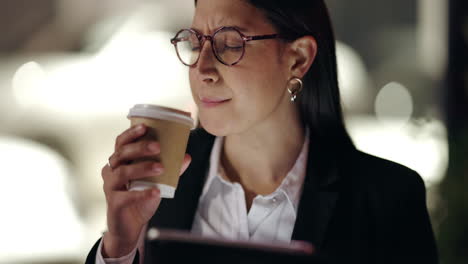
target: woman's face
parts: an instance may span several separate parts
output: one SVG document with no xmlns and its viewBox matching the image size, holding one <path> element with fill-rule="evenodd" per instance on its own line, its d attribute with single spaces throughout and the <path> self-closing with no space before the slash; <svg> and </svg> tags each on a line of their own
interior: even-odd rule
<svg viewBox="0 0 468 264">
<path fill-rule="evenodd" d="M 199 109 L 199 118 L 202 125 L 207 131 L 215 135 L 225 135 L 241 133 L 262 125 L 268 127 L 295 113 L 294 111 L 295 105 L 290 102 L 286 87 L 288 81 L 291 77 L 289 68 L 286 62 L 284 48 L 287 44 L 277 39 L 251 41 L 246 43 L 244 56 L 240 62 L 233 66 L 227 66 L 220 63 L 213 54 L 210 41 L 206 41 L 201 51 L 200 58 L 196 65 L 191 67 L 189 71 L 190 83 L 193 97 Z M 225 26 L 236 26 L 245 36 L 273 34 L 277 32 L 264 16 L 262 12 L 242 0 L 198 0 L 192 27 L 204 35 L 211 35 L 219 28 Z"/>
</svg>

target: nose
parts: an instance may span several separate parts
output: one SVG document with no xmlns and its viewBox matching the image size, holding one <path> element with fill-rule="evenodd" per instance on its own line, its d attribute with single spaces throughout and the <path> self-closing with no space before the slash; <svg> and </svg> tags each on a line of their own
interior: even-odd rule
<svg viewBox="0 0 468 264">
<path fill-rule="evenodd" d="M 212 41 L 206 39 L 202 46 L 197 64 L 194 66 L 200 78 L 200 80 L 206 83 L 216 83 L 219 79 L 219 73 L 216 67 L 216 59 L 214 54 L 212 50 Z"/>
</svg>

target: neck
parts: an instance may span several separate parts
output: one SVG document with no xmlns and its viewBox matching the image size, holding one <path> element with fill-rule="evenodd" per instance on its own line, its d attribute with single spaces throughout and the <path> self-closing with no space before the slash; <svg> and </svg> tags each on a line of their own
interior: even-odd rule
<svg viewBox="0 0 468 264">
<path fill-rule="evenodd" d="M 293 166 L 302 148 L 304 141 L 305 132 L 297 113 L 294 119 L 289 115 L 281 120 L 281 122 L 265 122 L 247 131 L 237 134 L 225 136 L 224 148 L 221 157 L 221 163 L 225 170 L 225 177 L 232 181 L 241 183 L 246 189 L 259 194 L 268 194 L 276 189 Z"/>
</svg>

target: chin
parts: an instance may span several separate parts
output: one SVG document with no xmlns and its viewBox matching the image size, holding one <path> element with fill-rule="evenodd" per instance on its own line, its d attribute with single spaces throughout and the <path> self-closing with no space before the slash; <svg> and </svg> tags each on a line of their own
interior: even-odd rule
<svg viewBox="0 0 468 264">
<path fill-rule="evenodd" d="M 207 119 L 200 116 L 199 118 L 201 127 L 204 129 L 209 133 L 215 136 L 225 136 L 229 134 L 232 134 L 231 128 L 232 122 L 229 121 L 229 119 L 225 119 L 221 120 L 217 119 Z"/>
<path fill-rule="evenodd" d="M 207 131 L 209 133 L 215 136 L 225 136 L 229 134 L 229 128 L 228 130 L 224 124 L 221 124 L 225 122 L 203 122 L 201 119 L 200 121 L 201 127 Z"/>
</svg>

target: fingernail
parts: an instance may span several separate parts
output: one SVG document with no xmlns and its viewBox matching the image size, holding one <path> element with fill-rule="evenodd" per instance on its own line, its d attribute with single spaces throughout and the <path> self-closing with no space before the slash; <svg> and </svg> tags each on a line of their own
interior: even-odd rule
<svg viewBox="0 0 468 264">
<path fill-rule="evenodd" d="M 157 173 L 159 174 L 163 172 L 163 168 L 159 165 L 158 164 L 155 164 L 152 166 L 152 170 Z"/>
<path fill-rule="evenodd" d="M 141 124 L 140 124 L 136 126 L 135 130 L 138 132 L 142 132 L 144 128 L 145 127 Z"/>
<path fill-rule="evenodd" d="M 152 152 L 156 152 L 159 151 L 159 144 L 155 143 L 151 143 L 148 145 L 148 149 Z"/>
</svg>

